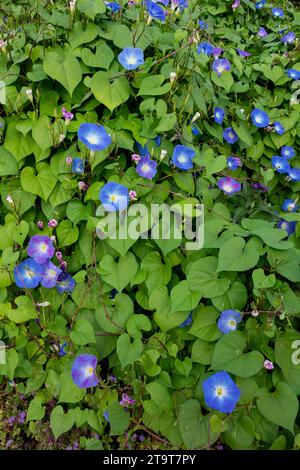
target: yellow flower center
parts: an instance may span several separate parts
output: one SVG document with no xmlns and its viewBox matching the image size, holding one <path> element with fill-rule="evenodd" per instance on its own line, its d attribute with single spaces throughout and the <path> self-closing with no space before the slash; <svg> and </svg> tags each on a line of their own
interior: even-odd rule
<svg viewBox="0 0 300 470">
<path fill-rule="evenodd" d="M 217 394 L 218 396 L 222 396 L 223 394 L 223 389 L 220 387 L 218 387 L 217 390 Z"/>
<path fill-rule="evenodd" d="M 236 326 L 236 322 L 233 320 L 232 320 L 229 322 L 231 326 Z"/>
<path fill-rule="evenodd" d="M 116 195 L 111 195 L 110 198 L 111 201 L 114 202 L 116 201 L 117 197 Z"/>
</svg>

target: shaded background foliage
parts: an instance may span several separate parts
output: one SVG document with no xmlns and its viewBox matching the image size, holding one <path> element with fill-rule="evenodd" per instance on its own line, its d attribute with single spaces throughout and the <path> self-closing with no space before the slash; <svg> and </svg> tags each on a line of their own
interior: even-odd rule
<svg viewBox="0 0 300 470">
<path fill-rule="evenodd" d="M 270 4 L 260 11 L 251 0 L 243 0 L 236 9 L 227 1 L 191 1 L 188 7 L 167 15 L 166 22 L 148 21 L 145 5 L 122 2 L 120 12 L 112 13 L 101 0 L 78 0 L 73 13 L 64 1 L 5 1 L 1 2 L 1 32 L 0 79 L 5 82 L 7 101 L 1 108 L 0 151 L 1 200 L 0 337 L 7 346 L 7 363 L 0 366 L 2 424 L 0 437 L 3 447 L 63 448 L 71 443 L 72 448 L 108 449 L 125 447 L 267 449 L 299 448 L 298 397 L 300 390 L 299 365 L 291 363 L 292 343 L 299 338 L 300 302 L 298 284 L 300 280 L 299 225 L 291 236 L 276 227 L 278 220 L 299 222 L 299 213 L 286 213 L 280 209 L 285 198 L 297 199 L 300 183 L 289 181 L 272 167 L 271 159 L 286 144 L 297 150 L 291 166 L 298 167 L 299 104 L 290 101 L 299 84 L 288 77 L 286 69 L 300 70 L 298 39 L 291 47 L 279 41 L 283 31 L 299 32 L 300 14 L 289 1 L 274 5 L 284 8 L 285 19 L 275 19 L 270 12 Z M 135 190 L 140 203 L 202 202 L 205 206 L 205 248 L 190 253 L 179 240 L 99 240 L 95 234 L 100 190 L 109 179 Z M 56 244 L 77 284 L 70 296 L 50 289 L 21 290 L 14 285 L 13 267 L 25 257 L 29 238 L 38 233 L 56 236 Z M 201 384 L 211 373 L 222 369 L 231 374 L 242 393 L 234 413 L 226 415 L 206 407 Z M 75 356 L 81 352 L 98 355 L 101 384 L 89 390 L 79 389 L 72 381 L 70 371 Z M 91 159 L 86 148 L 76 137 L 82 122 L 97 122 L 105 126 L 114 142 Z M 147 146 L 152 158 L 159 162 L 157 176 L 150 182 L 138 176 L 130 156 L 141 151 L 136 145 Z M 198 44 L 205 41 L 223 49 L 232 69 L 219 76 L 211 70 L 212 57 L 197 53 Z M 194 167 L 188 173 L 174 168 L 170 162 L 175 144 L 184 144 L 195 150 Z M 145 63 L 138 70 L 126 72 L 116 59 L 121 50 L 130 46 L 144 49 Z M 272 123 L 279 120 L 286 130 L 282 135 L 252 126 L 249 116 L 254 108 L 266 110 Z M 216 325 L 219 316 L 224 309 L 236 309 L 244 315 L 237 331 L 223 335 Z M 241 181 L 241 191 L 229 197 L 217 187 L 218 178 L 229 175 Z M 84 175 L 73 174 L 65 163 L 68 156 L 87 159 Z M 239 138 L 233 147 L 223 140 L 223 128 L 231 126 Z M 213 121 L 213 108 L 219 106 L 227 110 L 223 126 Z M 226 166 L 229 155 L 239 156 L 244 164 L 233 172 Z M 119 403 L 124 392 L 136 401 L 127 409 Z M 70 123 L 62 117 L 62 106 L 75 115 Z M 257 37 L 258 27 L 265 27 L 269 34 L 264 38 Z M 274 370 L 268 371 L 263 366 L 265 358 L 274 363 Z M 249 50 L 251 57 L 240 57 L 236 49 Z M 180 327 L 192 310 L 192 322 Z M 57 227 L 47 227 L 50 218 L 58 221 Z M 89 186 L 86 192 L 78 184 L 79 180 Z M 67 355 L 58 355 L 64 342 Z M 209 26 L 201 29 L 200 18 Z M 37 228 L 38 220 L 43 222 L 44 229 Z M 191 124 L 194 113 L 201 115 Z M 162 149 L 167 153 L 160 161 Z"/>
</svg>

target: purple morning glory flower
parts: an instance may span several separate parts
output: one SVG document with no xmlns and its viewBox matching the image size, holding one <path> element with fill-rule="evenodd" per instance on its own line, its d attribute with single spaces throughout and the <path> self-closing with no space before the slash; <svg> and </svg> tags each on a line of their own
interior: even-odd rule
<svg viewBox="0 0 300 470">
<path fill-rule="evenodd" d="M 189 326 L 192 322 L 193 321 L 192 318 L 192 313 L 191 311 L 185 321 L 182 322 L 179 326 L 180 328 L 184 328 L 185 326 Z"/>
<path fill-rule="evenodd" d="M 269 190 L 268 187 L 260 183 L 253 183 L 252 185 L 253 189 L 260 190 L 264 191 L 262 192 L 267 192 Z"/>
<path fill-rule="evenodd" d="M 266 28 L 260 27 L 258 31 L 257 36 L 261 38 L 268 36 L 268 34 L 266 30 L 264 29 Z"/>
<path fill-rule="evenodd" d="M 242 318 L 241 314 L 238 312 L 234 310 L 228 309 L 229 310 L 224 310 L 221 314 L 218 320 L 218 327 L 221 332 L 225 334 L 227 334 L 237 329 L 237 325 L 241 322 Z"/>
<path fill-rule="evenodd" d="M 167 12 L 163 10 L 161 6 L 158 5 L 154 2 L 150 0 L 147 0 L 145 4 L 146 4 L 146 8 L 148 12 L 148 13 L 151 17 L 160 21 L 163 22 L 165 21 Z"/>
<path fill-rule="evenodd" d="M 72 161 L 72 171 L 76 174 L 83 174 L 84 172 L 84 164 L 81 158 L 74 158 Z"/>
<path fill-rule="evenodd" d="M 248 57 L 252 55 L 252 54 L 244 50 L 239 49 L 237 48 L 236 50 L 240 57 Z"/>
<path fill-rule="evenodd" d="M 214 121 L 218 124 L 222 124 L 223 121 L 225 117 L 225 111 L 224 109 L 220 107 L 215 107 L 213 111 L 214 111 Z"/>
<path fill-rule="evenodd" d="M 227 194 L 229 195 L 240 191 L 241 189 L 241 183 L 234 179 L 230 177 L 222 177 L 224 178 L 220 178 L 217 183 L 217 186 Z"/>
<path fill-rule="evenodd" d="M 263 8 L 266 4 L 267 0 L 262 0 L 258 2 L 257 1 L 256 6 L 255 4 L 257 10 L 259 10 Z"/>
<path fill-rule="evenodd" d="M 288 236 L 292 235 L 295 232 L 297 223 L 296 221 L 289 222 L 282 219 L 278 222 L 277 227 L 278 228 L 284 230 L 287 232 Z"/>
<path fill-rule="evenodd" d="M 234 10 L 240 6 L 240 0 L 236 0 L 232 3 L 231 8 Z"/>
<path fill-rule="evenodd" d="M 214 374 L 204 381 L 202 384 L 204 395 L 205 402 L 207 406 L 215 410 L 225 413 L 232 413 L 240 397 L 241 392 L 235 383 L 226 371 L 221 371 Z"/>
<path fill-rule="evenodd" d="M 251 113 L 251 118 L 252 122 L 256 127 L 261 128 L 267 127 L 269 124 L 269 118 L 267 113 L 257 108 L 255 108 Z"/>
<path fill-rule="evenodd" d="M 17 418 L 17 422 L 20 424 L 24 424 L 26 417 L 26 412 L 24 411 L 20 411 L 22 412 L 18 413 Z"/>
<path fill-rule="evenodd" d="M 78 136 L 79 140 L 85 144 L 91 151 L 99 151 L 103 150 L 109 146 L 112 142 L 111 138 L 103 126 L 98 124 L 92 123 L 82 123 L 79 128 L 78 132 Z"/>
<path fill-rule="evenodd" d="M 74 114 L 72 112 L 68 112 L 66 108 L 64 107 L 62 107 L 62 116 L 67 120 L 65 121 L 70 121 L 74 118 Z"/>
<path fill-rule="evenodd" d="M 297 211 L 299 208 L 299 206 L 297 205 L 295 200 L 291 199 L 285 199 L 283 203 L 282 204 L 281 208 L 283 211 L 290 212 L 297 212 Z"/>
<path fill-rule="evenodd" d="M 288 173 L 289 169 L 290 169 L 290 165 L 288 161 L 289 160 L 284 157 L 280 156 L 273 156 L 271 162 L 272 160 L 272 167 L 276 169 L 278 173 L 282 173 L 283 174 Z"/>
<path fill-rule="evenodd" d="M 119 403 L 120 403 L 121 406 L 126 407 L 131 406 L 129 405 L 134 405 L 135 401 L 135 400 L 130 397 L 130 396 L 125 393 L 123 393 L 122 396 L 122 398 Z"/>
<path fill-rule="evenodd" d="M 157 162 L 153 160 L 151 160 L 149 156 L 144 156 L 142 157 L 141 157 L 136 167 L 136 171 L 138 175 L 147 179 L 151 179 L 156 175 L 157 171 L 156 166 L 157 168 Z"/>
<path fill-rule="evenodd" d="M 97 359 L 96 355 L 86 354 L 81 355 L 77 356 L 73 363 L 71 373 L 73 381 L 79 388 L 88 388 L 93 387 L 97 385 L 99 381 L 96 375 Z"/>
<path fill-rule="evenodd" d="M 237 168 L 242 166 L 242 163 L 240 158 L 239 157 L 235 157 L 231 156 L 227 158 L 227 165 L 230 170 L 236 170 Z"/>
<path fill-rule="evenodd" d="M 219 78 L 224 71 L 229 71 L 231 70 L 231 66 L 229 61 L 226 59 L 215 59 L 213 62 L 212 66 L 212 70 L 216 72 Z"/>
<path fill-rule="evenodd" d="M 44 267 L 41 283 L 42 286 L 47 288 L 51 288 L 55 286 L 57 281 L 58 276 L 62 273 L 62 270 L 49 260 L 43 265 L 43 269 Z"/>
<path fill-rule="evenodd" d="M 287 69 L 286 72 L 289 78 L 292 78 L 294 80 L 299 80 L 300 78 L 300 71 L 299 71 L 295 69 Z"/>
<path fill-rule="evenodd" d="M 206 30 L 208 29 L 208 25 L 205 21 L 200 19 L 199 21 L 198 19 L 198 23 L 200 30 Z"/>
<path fill-rule="evenodd" d="M 234 128 L 230 127 L 223 130 L 223 137 L 228 143 L 233 144 L 238 141 L 238 137 L 236 133 L 233 129 Z"/>
<path fill-rule="evenodd" d="M 293 44 L 296 39 L 296 35 L 292 32 L 288 32 L 287 34 L 283 36 L 280 40 L 285 44 Z"/>
<path fill-rule="evenodd" d="M 213 47 L 212 54 L 213 56 L 217 58 L 223 53 L 223 49 L 218 47 Z"/>
<path fill-rule="evenodd" d="M 57 279 L 56 288 L 59 293 L 63 293 L 65 292 L 69 294 L 73 291 L 76 285 L 75 279 L 67 272 L 66 271 L 62 271 L 59 275 Z"/>
<path fill-rule="evenodd" d="M 129 202 L 129 191 L 127 187 L 121 184 L 114 182 L 107 182 L 101 189 L 99 193 L 99 198 L 102 204 L 106 210 L 110 212 L 123 210 L 128 206 Z"/>
<path fill-rule="evenodd" d="M 58 357 L 59 356 L 63 356 L 67 355 L 67 351 L 66 350 L 68 342 L 67 344 L 67 342 L 63 342 L 63 343 L 59 345 Z"/>
<path fill-rule="evenodd" d="M 291 168 L 288 172 L 289 179 L 292 181 L 299 182 L 300 180 L 300 169 L 295 168 Z"/>
<path fill-rule="evenodd" d="M 285 131 L 284 127 L 283 126 L 280 122 L 277 121 L 273 123 L 274 129 L 277 134 L 282 135 Z"/>
<path fill-rule="evenodd" d="M 212 55 L 213 50 L 213 46 L 208 42 L 203 42 L 199 44 L 197 51 L 198 54 L 202 53 L 208 55 L 208 56 Z"/>
<path fill-rule="evenodd" d="M 296 153 L 293 147 L 289 146 L 283 146 L 282 148 L 281 146 L 280 152 L 281 156 L 286 158 L 289 159 L 293 158 L 296 154 Z"/>
<path fill-rule="evenodd" d="M 38 286 L 41 280 L 43 271 L 43 266 L 39 265 L 33 258 L 28 258 L 22 262 L 14 268 L 14 279 L 17 286 L 21 288 L 34 288 Z"/>
<path fill-rule="evenodd" d="M 181 169 L 184 170 L 188 170 L 192 168 L 193 168 L 193 163 L 192 159 L 193 159 L 195 155 L 195 151 L 192 149 L 186 146 L 182 145 L 176 145 L 173 152 L 172 158 L 172 162 L 176 167 Z"/>
<path fill-rule="evenodd" d="M 274 17 L 277 18 L 282 18 L 284 17 L 284 13 L 282 9 L 280 8 L 272 8 L 271 10 Z"/>
<path fill-rule="evenodd" d="M 42 264 L 46 263 L 49 259 L 53 257 L 55 250 L 53 243 L 50 237 L 42 235 L 35 235 L 30 239 L 27 251 L 29 256 L 34 259 L 37 263 Z"/>
<path fill-rule="evenodd" d="M 140 65 L 144 64 L 144 54 L 141 48 L 126 47 L 118 56 L 118 60 L 121 65 L 126 69 L 129 70 L 133 70 L 137 69 Z"/>
<path fill-rule="evenodd" d="M 104 2 L 107 7 L 108 8 L 114 13 L 118 12 L 119 11 L 121 7 L 118 3 L 114 2 Z"/>
</svg>

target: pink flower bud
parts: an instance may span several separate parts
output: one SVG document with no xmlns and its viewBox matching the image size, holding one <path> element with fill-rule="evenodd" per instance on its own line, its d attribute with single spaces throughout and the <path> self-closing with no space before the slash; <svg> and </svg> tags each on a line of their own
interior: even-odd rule
<svg viewBox="0 0 300 470">
<path fill-rule="evenodd" d="M 83 191 L 86 191 L 88 189 L 88 185 L 84 182 L 83 181 L 79 181 L 78 184 L 78 188 Z"/>
<path fill-rule="evenodd" d="M 37 223 L 37 227 L 41 229 L 45 228 L 44 227 L 44 223 L 42 221 L 38 221 Z"/>
<path fill-rule="evenodd" d="M 55 255 L 58 260 L 61 261 L 62 259 L 62 253 L 59 251 L 57 251 Z"/>
<path fill-rule="evenodd" d="M 269 361 L 270 360 L 265 360 L 264 363 L 264 368 L 268 370 L 272 370 L 274 369 L 274 365 L 273 362 Z"/>
<path fill-rule="evenodd" d="M 140 155 L 136 154 L 132 154 L 131 159 L 133 160 L 131 161 L 138 162 L 139 162 L 140 158 L 141 158 Z"/>
<path fill-rule="evenodd" d="M 137 195 L 136 191 L 132 190 L 130 191 L 129 192 L 129 197 L 131 201 L 136 201 L 137 199 Z"/>
<path fill-rule="evenodd" d="M 68 166 L 71 166 L 72 165 L 72 161 L 73 161 L 72 157 L 68 156 L 65 161 Z"/>
<path fill-rule="evenodd" d="M 58 225 L 58 221 L 55 219 L 50 219 L 48 222 L 48 227 L 56 227 Z"/>
<path fill-rule="evenodd" d="M 254 309 L 251 313 L 253 317 L 257 317 L 259 315 L 259 311 L 256 309 Z"/>
</svg>

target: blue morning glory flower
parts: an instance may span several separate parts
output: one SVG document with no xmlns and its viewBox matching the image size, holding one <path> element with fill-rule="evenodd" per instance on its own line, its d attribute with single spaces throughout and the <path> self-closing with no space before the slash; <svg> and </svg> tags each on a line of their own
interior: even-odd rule
<svg viewBox="0 0 300 470">
<path fill-rule="evenodd" d="M 103 126 L 98 124 L 92 123 L 82 123 L 79 128 L 78 132 L 78 136 L 79 140 L 85 144 L 90 150 L 95 151 L 99 151 L 103 150 L 108 147 L 111 143 L 111 138 Z"/>
<path fill-rule="evenodd" d="M 106 210 L 110 212 L 123 210 L 128 206 L 129 202 L 129 191 L 127 187 L 121 184 L 114 182 L 107 182 L 101 189 L 99 193 L 99 198 L 102 204 Z"/>
<path fill-rule="evenodd" d="M 208 25 L 205 21 L 200 19 L 201 20 L 198 20 L 199 29 L 202 30 L 206 30 L 208 29 Z"/>
<path fill-rule="evenodd" d="M 107 7 L 108 8 L 114 13 L 118 12 L 119 11 L 121 7 L 118 3 L 114 2 L 104 2 L 104 3 Z"/>
<path fill-rule="evenodd" d="M 220 178 L 217 183 L 217 186 L 227 194 L 229 195 L 240 191 L 241 189 L 241 183 L 233 178 L 229 177 L 222 177 L 224 178 Z"/>
<path fill-rule="evenodd" d="M 277 226 L 278 228 L 286 231 L 288 235 L 289 236 L 293 234 L 296 230 L 296 228 L 297 222 L 295 221 L 289 222 L 282 219 L 278 222 Z"/>
<path fill-rule="evenodd" d="M 60 294 L 65 292 L 69 294 L 73 291 L 76 285 L 75 279 L 68 272 L 64 271 L 62 271 L 59 275 L 57 279 L 56 288 L 57 290 Z"/>
<path fill-rule="evenodd" d="M 192 134 L 196 136 L 199 136 L 200 134 L 200 132 L 198 128 L 196 127 L 198 126 L 193 125 L 191 129 L 192 129 Z"/>
<path fill-rule="evenodd" d="M 161 136 L 157 136 L 154 140 L 155 144 L 158 146 L 160 146 L 161 142 Z"/>
<path fill-rule="evenodd" d="M 148 12 L 148 13 L 151 17 L 160 21 L 164 22 L 166 18 L 166 13 L 162 8 L 162 7 L 158 5 L 154 2 L 150 0 L 147 0 L 145 4 L 146 4 L 146 8 Z"/>
<path fill-rule="evenodd" d="M 49 260 L 43 265 L 43 273 L 41 281 L 41 284 L 43 287 L 50 288 L 54 287 L 56 285 L 58 277 L 62 272 L 62 270 Z"/>
<path fill-rule="evenodd" d="M 292 181 L 299 182 L 300 180 L 300 169 L 295 168 L 291 168 L 288 172 L 289 179 Z"/>
<path fill-rule="evenodd" d="M 147 144 L 144 146 L 143 146 L 137 142 L 136 141 L 136 145 L 138 150 L 138 154 L 141 156 L 150 156 L 150 154 Z"/>
<path fill-rule="evenodd" d="M 151 179 L 156 175 L 157 171 L 156 166 L 157 168 L 157 163 L 155 160 L 151 160 L 149 156 L 142 156 L 139 161 L 136 167 L 136 171 L 138 175 L 147 179 Z"/>
<path fill-rule="evenodd" d="M 77 356 L 73 363 L 71 371 L 72 378 L 74 383 L 80 388 L 88 388 L 93 387 L 97 385 L 99 381 L 96 375 L 97 359 L 96 355 L 86 354 L 82 354 Z"/>
<path fill-rule="evenodd" d="M 202 384 L 204 395 L 205 402 L 207 406 L 215 410 L 225 413 L 232 413 L 240 397 L 241 392 L 235 383 L 226 371 L 221 371 L 214 374 L 204 381 Z"/>
<path fill-rule="evenodd" d="M 227 165 L 230 170 L 236 170 L 237 168 L 242 166 L 242 163 L 240 158 L 239 157 L 235 157 L 231 156 L 227 158 Z"/>
<path fill-rule="evenodd" d="M 269 124 L 269 118 L 266 112 L 263 111 L 257 108 L 255 108 L 251 113 L 251 118 L 252 122 L 256 127 L 261 128 L 267 127 Z"/>
<path fill-rule="evenodd" d="M 272 167 L 276 169 L 278 173 L 282 173 L 283 174 L 288 173 L 290 166 L 288 159 L 284 158 L 286 157 L 278 156 L 273 156 L 271 160 L 272 162 Z"/>
<path fill-rule="evenodd" d="M 244 50 L 238 49 L 236 49 L 237 52 L 240 57 L 248 57 L 252 55 L 252 54 Z"/>
<path fill-rule="evenodd" d="M 277 121 L 273 123 L 274 129 L 277 134 L 282 135 L 285 131 L 284 127 L 283 126 L 280 122 Z"/>
<path fill-rule="evenodd" d="M 223 130 L 223 137 L 228 143 L 233 144 L 238 141 L 238 137 L 236 133 L 233 129 L 234 128 L 230 127 Z"/>
<path fill-rule="evenodd" d="M 181 169 L 184 170 L 188 170 L 192 168 L 193 168 L 193 163 L 192 159 L 193 159 L 195 155 L 195 151 L 192 149 L 184 145 L 176 145 L 173 152 L 172 158 L 172 162 L 176 167 Z"/>
<path fill-rule="evenodd" d="M 277 18 L 282 18 L 284 17 L 284 13 L 282 9 L 280 8 L 272 8 L 271 10 L 274 17 Z"/>
<path fill-rule="evenodd" d="M 297 211 L 299 208 L 299 206 L 297 205 L 295 200 L 291 199 L 285 199 L 283 203 L 282 204 L 281 208 L 283 211 L 290 212 L 297 212 Z"/>
<path fill-rule="evenodd" d="M 55 249 L 53 245 L 53 242 L 50 237 L 43 235 L 33 235 L 30 240 L 27 251 L 29 256 L 34 259 L 37 263 L 42 264 L 46 263 L 49 259 L 53 257 Z"/>
<path fill-rule="evenodd" d="M 126 69 L 128 70 L 132 70 L 137 69 L 140 65 L 144 64 L 144 54 L 142 49 L 138 48 L 130 47 L 126 47 L 118 56 L 118 60 L 121 65 Z"/>
<path fill-rule="evenodd" d="M 43 266 L 39 265 L 33 258 L 28 258 L 22 262 L 14 268 L 14 279 L 17 286 L 21 288 L 34 288 L 38 286 L 41 280 L 43 271 Z"/>
<path fill-rule="evenodd" d="M 267 0 L 260 0 L 262 1 L 258 1 L 255 5 L 255 6 L 257 10 L 262 9 L 266 4 Z"/>
<path fill-rule="evenodd" d="M 63 342 L 63 343 L 59 345 L 59 349 L 58 354 L 59 356 L 63 356 L 67 355 L 67 353 L 66 349 L 68 344 L 67 342 Z"/>
<path fill-rule="evenodd" d="M 293 32 L 289 32 L 283 36 L 283 37 L 279 40 L 285 44 L 293 44 L 296 39 L 296 35 Z"/>
<path fill-rule="evenodd" d="M 198 54 L 202 53 L 208 55 L 208 56 L 212 55 L 213 50 L 213 46 L 208 42 L 203 42 L 199 44 L 197 51 Z"/>
<path fill-rule="evenodd" d="M 293 147 L 289 146 L 283 146 L 282 148 L 281 146 L 280 152 L 281 156 L 286 158 L 289 159 L 293 158 L 296 154 L 296 153 Z"/>
<path fill-rule="evenodd" d="M 229 61 L 226 59 L 215 59 L 213 62 L 212 66 L 212 70 L 216 72 L 219 78 L 224 71 L 229 71 L 231 70 L 231 66 Z"/>
<path fill-rule="evenodd" d="M 193 320 L 192 319 L 192 312 L 190 312 L 188 316 L 179 326 L 180 328 L 184 328 L 184 327 L 189 325 L 191 324 Z"/>
<path fill-rule="evenodd" d="M 264 29 L 266 28 L 260 27 L 257 34 L 258 37 L 263 38 L 267 36 L 268 36 L 268 34 L 266 30 Z"/>
<path fill-rule="evenodd" d="M 76 174 L 83 174 L 84 172 L 84 164 L 81 158 L 74 158 L 72 161 L 72 171 Z"/>
<path fill-rule="evenodd" d="M 234 310 L 228 309 L 229 310 L 224 310 L 221 314 L 218 320 L 218 327 L 221 332 L 225 334 L 227 334 L 237 329 L 237 325 L 241 322 L 242 318 L 241 314 L 238 312 Z"/>
<path fill-rule="evenodd" d="M 225 111 L 224 109 L 220 107 L 215 107 L 213 111 L 214 111 L 214 121 L 218 124 L 222 124 L 223 121 L 225 117 Z"/>
<path fill-rule="evenodd" d="M 295 69 L 287 69 L 286 72 L 289 78 L 292 78 L 294 80 L 299 80 L 300 78 L 300 71 L 299 71 Z"/>
</svg>

